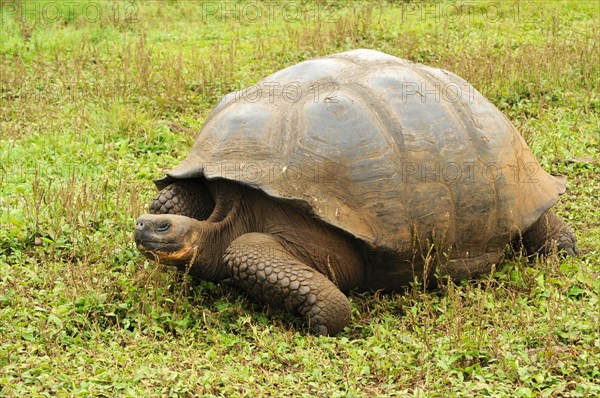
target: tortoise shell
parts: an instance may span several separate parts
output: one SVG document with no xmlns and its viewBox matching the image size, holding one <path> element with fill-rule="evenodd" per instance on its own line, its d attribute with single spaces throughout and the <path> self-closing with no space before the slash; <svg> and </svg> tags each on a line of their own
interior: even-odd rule
<svg viewBox="0 0 600 398">
<path fill-rule="evenodd" d="M 454 74 L 371 50 L 354 50 L 303 62 L 274 73 L 250 88 L 229 94 L 219 102 L 204 124 L 188 157 L 156 184 L 161 188 L 174 179 L 204 177 L 209 180 L 219 178 L 234 181 L 262 190 L 271 197 L 300 206 L 324 222 L 341 229 L 366 243 L 370 249 L 402 254 L 410 252 L 415 239 L 440 240 L 446 248 L 452 247 L 452 257 L 461 259 L 500 253 L 515 234 L 526 229 L 554 204 L 564 189 L 564 182 L 546 173 L 535 160 L 524 140 L 504 115 L 467 82 Z"/>
</svg>

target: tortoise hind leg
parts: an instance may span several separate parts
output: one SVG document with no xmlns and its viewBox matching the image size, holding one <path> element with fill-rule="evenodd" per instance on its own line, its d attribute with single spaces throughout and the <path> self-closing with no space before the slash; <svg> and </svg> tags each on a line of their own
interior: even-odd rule
<svg viewBox="0 0 600 398">
<path fill-rule="evenodd" d="M 149 209 L 149 213 L 154 214 L 172 214 L 185 216 L 199 220 L 206 220 L 211 214 L 215 207 L 215 203 L 207 187 L 198 179 L 184 180 L 175 182 L 162 189 L 152 202 Z"/>
<path fill-rule="evenodd" d="M 559 217 L 553 211 L 548 210 L 522 235 L 522 244 L 527 254 L 539 253 L 545 255 L 552 253 L 555 243 L 558 250 L 570 256 L 575 256 L 579 254 L 577 246 L 577 237 L 571 228 Z"/>
</svg>

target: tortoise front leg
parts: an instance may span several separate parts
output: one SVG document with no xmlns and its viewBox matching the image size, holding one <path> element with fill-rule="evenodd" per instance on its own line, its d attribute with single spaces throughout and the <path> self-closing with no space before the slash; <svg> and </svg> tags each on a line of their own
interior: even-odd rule
<svg viewBox="0 0 600 398">
<path fill-rule="evenodd" d="M 550 254 L 555 244 L 557 245 L 557 249 L 570 256 L 575 256 L 579 254 L 576 235 L 570 227 L 559 217 L 553 211 L 548 210 L 522 235 L 522 243 L 524 248 L 528 254 L 539 253 L 543 255 Z"/>
<path fill-rule="evenodd" d="M 283 307 L 292 312 L 302 315 L 312 331 L 319 335 L 333 335 L 338 333 L 349 323 L 351 316 L 351 306 L 346 296 L 326 277 L 294 257 L 271 235 L 259 233 L 245 234 L 233 241 L 226 251 L 224 260 L 230 273 L 235 281 L 252 296 L 266 303 Z"/>
</svg>

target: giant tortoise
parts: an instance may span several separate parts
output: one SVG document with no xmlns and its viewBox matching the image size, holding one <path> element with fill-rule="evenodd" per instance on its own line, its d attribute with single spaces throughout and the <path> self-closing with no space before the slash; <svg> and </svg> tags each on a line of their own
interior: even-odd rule
<svg viewBox="0 0 600 398">
<path fill-rule="evenodd" d="M 332 335 L 341 331 L 351 319 L 351 306 L 344 293 L 353 289 L 396 290 L 415 280 L 467 279 L 490 271 L 510 245 L 521 247 L 525 252 L 545 254 L 557 249 L 569 255 L 578 254 L 574 232 L 550 209 L 565 190 L 565 181 L 542 171 L 522 137 L 503 114 L 467 82 L 452 73 L 371 50 L 354 50 L 303 62 L 274 73 L 248 89 L 225 96 L 208 116 L 187 159 L 154 183 L 161 190 L 150 206 L 150 214 L 140 216 L 135 225 L 136 246 L 148 257 L 188 272 L 195 279 L 214 281 L 230 280 L 256 299 L 302 316 L 315 334 Z"/>
</svg>

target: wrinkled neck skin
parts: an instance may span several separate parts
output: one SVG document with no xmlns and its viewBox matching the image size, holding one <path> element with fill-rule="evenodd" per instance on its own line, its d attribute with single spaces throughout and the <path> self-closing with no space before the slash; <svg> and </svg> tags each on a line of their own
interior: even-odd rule
<svg viewBox="0 0 600 398">
<path fill-rule="evenodd" d="M 252 209 L 248 206 L 244 191 L 238 185 L 222 181 L 214 181 L 209 184 L 209 189 L 215 201 L 215 209 L 209 218 L 204 221 L 193 221 L 198 224 L 193 230 L 195 245 L 197 251 L 196 258 L 190 258 L 187 263 L 192 265 L 189 274 L 200 279 L 212 281 L 219 281 L 229 277 L 222 262 L 225 251 L 232 241 L 251 230 L 250 226 L 254 219 Z"/>
</svg>

